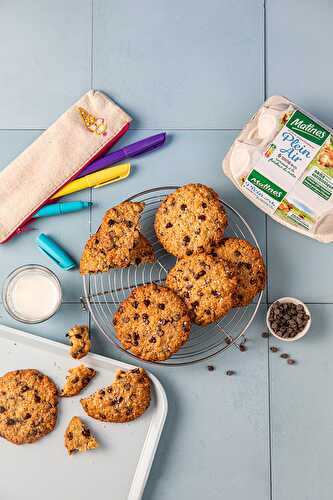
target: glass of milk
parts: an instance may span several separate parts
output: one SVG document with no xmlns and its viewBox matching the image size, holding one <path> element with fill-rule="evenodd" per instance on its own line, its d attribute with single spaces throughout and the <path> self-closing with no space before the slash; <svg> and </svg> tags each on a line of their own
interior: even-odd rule
<svg viewBox="0 0 333 500">
<path fill-rule="evenodd" d="M 3 287 L 3 303 L 8 313 L 16 320 L 25 323 L 33 324 L 42 322 L 48 319 L 54 315 L 60 307 L 62 299 L 62 292 L 60 283 L 56 275 L 46 267 L 32 264 L 20 267 L 14 270 L 7 278 Z"/>
</svg>

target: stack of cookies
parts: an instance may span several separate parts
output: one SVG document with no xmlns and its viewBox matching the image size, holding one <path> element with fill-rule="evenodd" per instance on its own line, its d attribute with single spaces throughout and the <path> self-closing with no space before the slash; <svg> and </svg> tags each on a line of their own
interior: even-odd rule
<svg viewBox="0 0 333 500">
<path fill-rule="evenodd" d="M 234 307 L 243 307 L 251 303 L 256 294 L 262 291 L 265 285 L 265 266 L 259 250 L 246 241 L 238 238 L 225 238 L 225 232 L 228 222 L 227 215 L 217 194 L 213 189 L 201 184 L 186 184 L 167 196 L 157 210 L 154 224 L 156 236 L 167 252 L 177 257 L 176 263 L 167 276 L 165 286 L 150 284 L 135 288 L 119 307 L 113 319 L 116 335 L 123 347 L 142 359 L 152 361 L 166 360 L 176 352 L 189 338 L 191 323 L 204 326 L 218 321 Z M 142 262 L 154 262 L 154 255 L 150 244 L 139 232 L 139 218 L 144 203 L 124 202 L 106 213 L 100 228 L 88 241 L 81 260 L 81 273 L 105 271 L 114 267 L 124 267 Z"/>
</svg>

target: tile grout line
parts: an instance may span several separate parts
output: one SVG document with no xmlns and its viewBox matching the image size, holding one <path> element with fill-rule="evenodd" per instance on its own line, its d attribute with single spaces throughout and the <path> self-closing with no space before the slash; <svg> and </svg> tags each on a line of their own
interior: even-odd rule
<svg viewBox="0 0 333 500">
<path fill-rule="evenodd" d="M 269 494 L 270 500 L 273 500 L 272 462 L 272 433 L 271 410 L 271 383 L 270 360 L 270 339 L 268 336 L 267 343 L 267 372 L 268 378 L 267 382 L 268 396 L 268 441 L 269 463 Z M 267 21 L 266 0 L 263 0 L 263 76 L 263 84 L 264 100 L 267 100 Z M 268 269 L 269 260 L 268 255 L 268 215 L 265 213 L 265 235 L 266 269 Z M 266 290 L 266 311 L 269 301 L 269 279 L 267 279 Z"/>
</svg>

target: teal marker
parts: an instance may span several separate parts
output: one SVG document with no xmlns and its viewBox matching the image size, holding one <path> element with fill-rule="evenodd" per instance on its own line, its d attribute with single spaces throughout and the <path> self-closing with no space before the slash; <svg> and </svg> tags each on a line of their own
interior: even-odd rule
<svg viewBox="0 0 333 500">
<path fill-rule="evenodd" d="M 75 201 L 69 202 L 56 203 L 44 206 L 33 215 L 33 218 L 62 215 L 68 213 L 70 213 L 82 210 L 88 208 L 92 206 L 92 202 L 80 201 Z"/>
</svg>

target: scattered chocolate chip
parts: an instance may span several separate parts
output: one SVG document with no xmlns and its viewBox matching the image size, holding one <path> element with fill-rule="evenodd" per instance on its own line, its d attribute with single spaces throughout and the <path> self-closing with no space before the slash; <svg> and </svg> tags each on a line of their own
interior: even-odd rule
<svg viewBox="0 0 333 500">
<path fill-rule="evenodd" d="M 152 336 L 149 340 L 150 343 L 156 343 L 156 337 Z"/>
<path fill-rule="evenodd" d="M 181 316 L 179 313 L 177 313 L 173 316 L 173 320 L 176 322 L 180 320 Z"/>
<path fill-rule="evenodd" d="M 144 301 L 143 301 L 145 306 L 148 307 L 150 304 L 151 303 L 149 299 L 144 299 Z"/>
<path fill-rule="evenodd" d="M 270 348 L 271 352 L 275 353 L 278 352 L 279 349 L 277 347 L 273 346 L 271 347 Z"/>
<path fill-rule="evenodd" d="M 212 290 L 211 294 L 215 297 L 220 297 L 221 295 L 221 293 L 220 292 L 216 290 Z"/>
<path fill-rule="evenodd" d="M 68 432 L 67 434 L 67 438 L 70 440 L 74 439 L 73 438 L 73 433 L 72 432 Z"/>
<path fill-rule="evenodd" d="M 135 313 L 133 317 L 134 320 L 138 320 L 139 318 L 139 314 L 137 313 Z"/>
<path fill-rule="evenodd" d="M 234 254 L 236 257 L 240 257 L 241 256 L 241 252 L 239 250 L 235 250 L 234 253 Z"/>
<path fill-rule="evenodd" d="M 126 414 L 128 417 L 131 413 L 132 415 L 133 409 L 131 408 L 127 408 L 126 410 Z"/>
<path fill-rule="evenodd" d="M 108 224 L 110 227 L 114 225 L 115 223 L 116 225 L 116 221 L 112 219 L 109 219 Z"/>
<path fill-rule="evenodd" d="M 163 326 L 167 324 L 168 320 L 163 318 L 162 318 L 158 320 L 158 324 Z"/>
<path fill-rule="evenodd" d="M 207 208 L 207 204 L 204 202 L 203 201 L 201 205 L 203 209 Z"/>
<path fill-rule="evenodd" d="M 205 274 L 206 276 L 206 272 L 205 270 L 201 270 L 193 277 L 197 280 L 204 276 Z"/>
<path fill-rule="evenodd" d="M 4 413 L 6 410 L 7 409 L 3 406 L 0 406 L 0 414 Z"/>
<path fill-rule="evenodd" d="M 21 391 L 19 392 L 23 393 L 29 390 L 29 387 L 27 385 L 23 385 L 21 388 Z"/>
<path fill-rule="evenodd" d="M 208 365 L 207 367 L 208 371 L 214 371 L 215 369 L 215 367 L 211 365 Z"/>
<path fill-rule="evenodd" d="M 227 376 L 231 376 L 235 374 L 235 371 L 231 370 L 227 370 L 226 373 Z"/>
<path fill-rule="evenodd" d="M 80 334 L 75 334 L 75 338 L 78 339 L 82 339 L 82 335 Z"/>
<path fill-rule="evenodd" d="M 31 418 L 31 414 L 30 413 L 26 413 L 25 417 L 24 415 L 24 420 L 27 420 Z"/>
<path fill-rule="evenodd" d="M 292 365 L 296 363 L 294 359 L 289 358 L 288 360 L 287 358 L 287 363 L 290 365 Z"/>
<path fill-rule="evenodd" d="M 247 349 L 245 345 L 241 344 L 240 343 L 239 348 L 240 352 L 245 352 Z"/>
<path fill-rule="evenodd" d="M 166 227 L 167 229 L 173 227 L 173 224 L 170 222 L 169 222 L 165 225 L 165 229 Z"/>
<path fill-rule="evenodd" d="M 184 246 L 187 246 L 191 239 L 187 234 L 183 239 L 183 242 Z"/>
<path fill-rule="evenodd" d="M 186 204 L 181 204 L 180 207 L 181 210 L 184 211 L 186 210 L 187 206 Z"/>
<path fill-rule="evenodd" d="M 191 303 L 191 307 L 194 309 L 198 307 L 199 306 L 199 302 L 197 301 L 195 301 Z"/>
<path fill-rule="evenodd" d="M 140 264 L 142 261 L 143 260 L 139 257 L 136 257 L 135 259 L 135 263 L 136 265 L 140 265 Z"/>
<path fill-rule="evenodd" d="M 116 318 L 113 318 L 113 325 L 116 326 L 118 322 Z"/>
<path fill-rule="evenodd" d="M 78 382 L 79 382 L 79 377 L 75 376 L 72 380 L 72 383 L 75 384 Z"/>
<path fill-rule="evenodd" d="M 289 354 L 285 353 L 283 353 L 279 356 L 284 359 L 288 359 L 289 358 Z"/>
<path fill-rule="evenodd" d="M 132 305 L 136 310 L 138 308 L 139 304 L 137 301 L 133 301 L 132 304 Z M 118 310 L 119 312 L 119 309 Z"/>
<path fill-rule="evenodd" d="M 269 333 L 267 332 L 262 332 L 261 336 L 263 337 L 261 338 L 268 338 L 269 337 Z"/>
<path fill-rule="evenodd" d="M 193 253 L 193 251 L 188 249 L 187 251 L 186 249 L 186 254 L 187 256 L 191 256 Z"/>
<path fill-rule="evenodd" d="M 165 304 L 163 303 L 159 303 L 158 306 L 159 309 L 164 310 L 165 308 Z"/>
<path fill-rule="evenodd" d="M 133 226 L 133 222 L 131 221 L 126 221 L 126 225 L 128 228 L 132 228 Z"/>
<path fill-rule="evenodd" d="M 105 389 L 104 391 L 103 389 L 99 391 L 99 394 L 102 396 L 106 395 L 105 394 Z"/>
<path fill-rule="evenodd" d="M 15 425 L 16 421 L 15 419 L 11 418 L 7 418 L 6 421 L 6 425 L 11 426 L 11 425 Z"/>
<path fill-rule="evenodd" d="M 41 397 L 37 394 L 35 394 L 34 397 L 34 399 L 36 403 L 40 403 L 41 401 Z"/>
<path fill-rule="evenodd" d="M 205 221 L 206 220 L 206 216 L 203 214 L 202 214 L 198 216 L 198 219 L 201 221 Z"/>
</svg>

